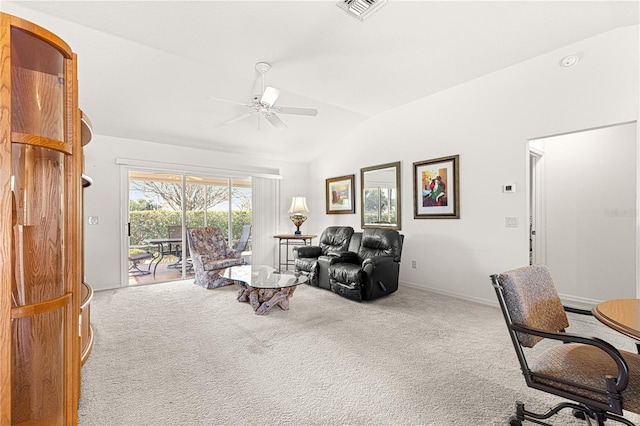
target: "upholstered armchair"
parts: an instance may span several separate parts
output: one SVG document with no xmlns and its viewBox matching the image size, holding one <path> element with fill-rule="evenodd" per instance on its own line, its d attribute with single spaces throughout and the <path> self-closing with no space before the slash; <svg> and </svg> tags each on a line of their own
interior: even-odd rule
<svg viewBox="0 0 640 426">
<path fill-rule="evenodd" d="M 399 272 L 403 241 L 403 236 L 394 230 L 382 229 L 364 229 L 362 235 L 362 239 L 357 253 L 352 253 L 350 257 L 343 256 L 340 262 L 332 264 L 328 269 L 331 290 L 343 296 L 357 301 L 372 300 L 394 292 L 398 289 Z"/>
<path fill-rule="evenodd" d="M 241 254 L 229 248 L 226 242 L 225 237 L 220 228 L 214 227 L 205 227 L 203 228 L 193 228 L 187 230 L 188 241 L 195 274 L 195 284 L 210 289 L 233 284 L 233 281 L 221 276 L 221 272 L 228 267 L 245 264 Z"/>
<path fill-rule="evenodd" d="M 541 265 L 531 265 L 491 276 L 501 309 L 526 382 L 529 387 L 568 399 L 575 402 L 561 402 L 546 413 L 539 414 L 526 410 L 522 402 L 516 402 L 516 414 L 510 420 L 510 426 L 521 426 L 523 421 L 528 420 L 537 423 L 554 415 L 564 408 L 571 408 L 576 417 L 595 420 L 601 426 L 607 419 L 629 425 L 634 424 L 623 417 L 623 410 L 640 413 L 640 355 L 617 349 L 603 340 L 566 333 L 569 322 L 557 293 L 549 269 Z M 543 349 L 530 350 L 544 339 Z"/>
<path fill-rule="evenodd" d="M 307 275 L 309 284 L 329 289 L 328 266 L 324 267 L 319 266 L 323 264 L 329 265 L 336 260 L 338 255 L 348 251 L 350 242 L 355 230 L 351 227 L 347 226 L 333 226 L 325 229 L 321 235 L 317 246 L 300 246 L 295 249 L 295 271 Z"/>
</svg>

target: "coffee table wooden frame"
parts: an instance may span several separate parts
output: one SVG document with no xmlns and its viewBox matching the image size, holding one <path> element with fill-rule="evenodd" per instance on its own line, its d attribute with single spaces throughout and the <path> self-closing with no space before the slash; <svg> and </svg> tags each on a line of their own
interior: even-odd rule
<svg viewBox="0 0 640 426">
<path fill-rule="evenodd" d="M 289 310 L 289 299 L 292 297 L 297 285 L 307 282 L 307 276 L 293 273 L 279 273 L 273 267 L 258 265 L 242 265 L 228 268 L 223 275 L 234 282 L 238 288 L 237 300 L 241 302 L 246 302 L 250 304 L 257 315 L 267 315 L 273 308 L 277 306 L 284 310 Z"/>
</svg>

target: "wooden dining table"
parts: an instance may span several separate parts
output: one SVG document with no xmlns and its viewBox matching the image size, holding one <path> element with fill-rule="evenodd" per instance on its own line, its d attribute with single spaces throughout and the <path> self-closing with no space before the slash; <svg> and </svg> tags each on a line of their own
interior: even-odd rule
<svg viewBox="0 0 640 426">
<path fill-rule="evenodd" d="M 623 334 L 636 340 L 640 341 L 640 299 L 617 299 L 613 300 L 609 300 L 599 303 L 592 311 L 594 317 L 607 326 Z"/>
</svg>

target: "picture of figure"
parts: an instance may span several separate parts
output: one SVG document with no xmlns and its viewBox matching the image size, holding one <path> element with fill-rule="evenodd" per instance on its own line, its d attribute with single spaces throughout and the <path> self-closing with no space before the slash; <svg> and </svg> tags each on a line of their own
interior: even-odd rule
<svg viewBox="0 0 640 426">
<path fill-rule="evenodd" d="M 437 169 L 435 170 L 425 170 L 422 175 L 423 189 L 422 193 L 423 201 L 423 207 L 438 207 L 447 206 L 448 201 L 447 196 L 446 182 L 447 178 L 447 169 Z"/>
<path fill-rule="evenodd" d="M 437 158 L 413 163 L 414 213 L 414 219 L 460 219 L 459 168 L 459 154 L 454 156 Z"/>
</svg>

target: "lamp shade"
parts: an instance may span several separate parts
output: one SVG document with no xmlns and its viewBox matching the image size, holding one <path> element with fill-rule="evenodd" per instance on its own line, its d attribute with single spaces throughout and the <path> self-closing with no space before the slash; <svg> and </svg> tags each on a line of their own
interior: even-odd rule
<svg viewBox="0 0 640 426">
<path fill-rule="evenodd" d="M 302 213 L 309 212 L 309 210 L 306 203 L 306 197 L 298 196 L 293 196 L 292 199 L 291 205 L 289 210 L 288 213 Z"/>
</svg>

